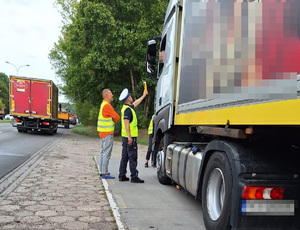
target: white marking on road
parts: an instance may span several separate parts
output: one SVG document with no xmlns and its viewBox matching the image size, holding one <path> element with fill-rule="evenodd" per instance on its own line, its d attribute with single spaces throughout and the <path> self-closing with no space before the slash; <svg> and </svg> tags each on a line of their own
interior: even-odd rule
<svg viewBox="0 0 300 230">
<path fill-rule="evenodd" d="M 127 207 L 121 195 L 115 195 L 115 197 L 118 202 L 120 208 L 123 209 L 127 209 Z"/>
<path fill-rule="evenodd" d="M 108 184 L 106 180 L 107 179 L 102 179 L 102 180 L 105 190 L 111 208 L 117 224 L 119 230 L 125 230 L 125 226 L 123 224 L 121 220 L 121 216 L 119 212 L 119 208 L 115 202 L 112 195 L 109 190 L 108 188 Z M 94 156 L 94 159 L 96 163 L 99 174 L 100 177 L 100 173 L 98 161 L 98 157 Z"/>
<path fill-rule="evenodd" d="M 24 154 L 10 153 L 1 153 L 0 151 L 0 156 L 24 156 Z"/>
</svg>

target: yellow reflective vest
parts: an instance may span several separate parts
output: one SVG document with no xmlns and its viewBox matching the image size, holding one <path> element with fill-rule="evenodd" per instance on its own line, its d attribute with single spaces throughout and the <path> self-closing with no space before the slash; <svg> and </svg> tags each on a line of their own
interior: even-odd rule
<svg viewBox="0 0 300 230">
<path fill-rule="evenodd" d="M 123 105 L 122 109 L 121 110 L 121 126 L 122 124 L 121 135 L 123 137 L 128 137 L 125 127 L 124 117 L 124 113 L 127 108 L 130 108 L 133 116 L 132 122 L 130 122 L 130 133 L 131 137 L 138 137 L 137 117 L 135 111 L 128 105 Z"/>
<path fill-rule="evenodd" d="M 109 103 L 107 101 L 103 101 L 101 104 L 99 113 L 98 117 L 97 130 L 99 132 L 113 132 L 114 130 L 114 123 L 112 118 L 111 117 L 107 118 L 103 117 L 103 115 L 102 111 L 105 105 Z"/>
<path fill-rule="evenodd" d="M 150 121 L 148 128 L 148 133 L 149 135 L 153 133 L 153 121 L 154 115 L 153 115 Z"/>
</svg>

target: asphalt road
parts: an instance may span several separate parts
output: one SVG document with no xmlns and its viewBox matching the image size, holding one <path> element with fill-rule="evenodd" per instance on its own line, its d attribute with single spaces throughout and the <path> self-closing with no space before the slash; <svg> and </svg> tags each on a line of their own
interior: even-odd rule
<svg viewBox="0 0 300 230">
<path fill-rule="evenodd" d="M 147 146 L 143 146 L 139 145 L 139 159 L 138 163 L 139 177 L 146 182 L 143 184 L 137 184 L 129 182 L 118 182 L 118 174 L 121 152 L 121 143 L 115 143 L 109 165 L 109 171 L 116 179 L 111 180 L 106 180 L 110 191 L 119 209 L 123 221 L 130 230 L 158 229 L 161 230 L 205 230 L 202 213 L 201 202 L 183 190 L 177 190 L 174 185 L 163 185 L 158 182 L 156 172 L 156 168 L 145 168 L 144 165 Z M 127 167 L 127 177 L 130 177 L 129 167 Z"/>
<path fill-rule="evenodd" d="M 32 155 L 38 151 L 46 145 L 56 140 L 64 134 L 65 130 L 61 127 L 58 131 L 57 134 L 53 135 L 45 134 L 38 132 L 18 133 L 17 129 L 9 123 L 0 123 L 0 179 L 8 173 L 13 170 L 25 161 Z"/>
<path fill-rule="evenodd" d="M 112 195 L 118 207 L 122 221 L 126 226 L 130 230 L 156 229 L 163 230 L 194 230 L 200 230 L 205 229 L 203 221 L 201 206 L 201 201 L 195 199 L 191 195 L 187 194 L 182 190 L 178 190 L 172 185 L 166 186 L 159 183 L 156 176 L 156 168 L 144 168 L 144 164 L 147 146 L 139 146 L 139 162 L 138 169 L 140 178 L 146 181 L 144 184 L 136 184 L 129 182 L 118 182 L 118 171 L 121 153 L 121 143 L 115 142 L 109 168 L 112 175 L 117 177 L 113 180 L 106 180 L 109 187 L 109 191 Z M 27 133 L 18 133 L 16 128 L 11 126 L 11 124 L 6 124 L 0 123 L 0 178 L 4 176 L 46 145 L 63 136 L 66 129 L 60 127 L 56 135 L 52 135 L 31 132 Z M 129 177 L 130 173 L 128 168 L 127 176 Z"/>
</svg>

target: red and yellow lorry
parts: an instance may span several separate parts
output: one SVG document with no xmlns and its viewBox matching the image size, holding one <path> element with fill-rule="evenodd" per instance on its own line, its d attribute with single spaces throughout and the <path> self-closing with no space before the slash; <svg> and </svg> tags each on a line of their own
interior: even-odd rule
<svg viewBox="0 0 300 230">
<path fill-rule="evenodd" d="M 19 132 L 36 131 L 40 131 L 47 132 L 53 134 L 57 132 L 58 120 L 58 90 L 55 84 L 50 80 L 31 78 L 15 76 L 10 76 L 10 113 L 15 119 L 14 126 L 16 126 Z"/>
<path fill-rule="evenodd" d="M 172 182 L 202 201 L 203 218 L 206 228 L 211 230 L 248 229 L 300 229 L 300 105 L 298 81 L 300 70 L 300 0 L 254 0 L 244 1 L 230 0 L 210 1 L 188 0 L 170 0 L 163 26 L 162 35 L 149 40 L 147 47 L 146 70 L 157 82 L 155 98 L 154 138 L 155 142 L 154 152 L 157 169 L 157 176 L 160 183 L 167 184 Z M 162 58 L 159 62 L 151 62 L 159 57 L 158 52 Z"/>
<path fill-rule="evenodd" d="M 63 124 L 65 128 L 69 128 L 69 121 L 70 115 L 67 109 L 61 107 L 60 103 L 59 105 L 58 118 L 60 124 Z"/>
</svg>

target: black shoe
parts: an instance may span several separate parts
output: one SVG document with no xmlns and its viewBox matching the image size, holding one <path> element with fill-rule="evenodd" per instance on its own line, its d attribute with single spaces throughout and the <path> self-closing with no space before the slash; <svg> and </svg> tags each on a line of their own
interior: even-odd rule
<svg viewBox="0 0 300 230">
<path fill-rule="evenodd" d="M 144 183 L 144 180 L 142 180 L 138 177 L 133 177 L 135 178 L 131 178 L 131 182 L 134 183 Z"/>
<path fill-rule="evenodd" d="M 125 176 L 124 177 L 120 177 L 119 180 L 120 181 L 129 181 L 129 178 Z"/>
<path fill-rule="evenodd" d="M 145 167 L 148 168 L 148 163 L 145 163 Z"/>
</svg>

